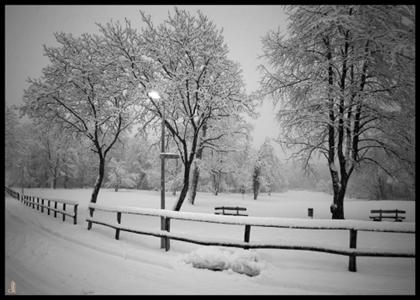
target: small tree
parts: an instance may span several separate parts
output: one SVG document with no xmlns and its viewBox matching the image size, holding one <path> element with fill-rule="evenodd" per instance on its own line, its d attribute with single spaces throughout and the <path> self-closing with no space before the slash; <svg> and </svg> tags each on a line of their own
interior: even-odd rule
<svg viewBox="0 0 420 300">
<path fill-rule="evenodd" d="M 254 200 L 258 200 L 257 199 L 259 192 L 261 180 L 261 168 L 262 163 L 260 159 L 259 159 L 255 162 L 252 177 L 252 184 L 253 188 Z"/>
</svg>

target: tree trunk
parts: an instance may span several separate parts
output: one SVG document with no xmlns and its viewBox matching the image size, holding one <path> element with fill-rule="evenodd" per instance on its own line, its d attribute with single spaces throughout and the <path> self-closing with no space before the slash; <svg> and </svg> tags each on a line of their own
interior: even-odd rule
<svg viewBox="0 0 420 300">
<path fill-rule="evenodd" d="M 195 199 L 197 191 L 198 184 L 200 172 L 199 167 L 196 161 L 194 163 L 194 167 L 193 171 L 191 184 L 189 196 L 189 200 L 191 204 L 194 204 Z M 196 156 L 197 160 L 202 158 L 203 146 L 204 146 L 202 142 L 205 139 L 206 135 L 207 126 L 204 123 L 201 141 L 197 151 Z"/>
<path fill-rule="evenodd" d="M 100 153 L 99 158 L 99 173 L 97 179 L 95 183 L 94 189 L 92 193 L 90 203 L 96 203 L 98 194 L 101 187 L 104 176 L 105 164 L 105 159 Z"/>
<path fill-rule="evenodd" d="M 68 177 L 67 175 L 64 175 L 64 179 L 63 186 L 64 184 L 64 189 L 67 189 Z"/>
<path fill-rule="evenodd" d="M 213 192 L 215 196 L 217 196 L 220 190 L 221 172 L 222 171 L 216 171 L 212 170 L 212 174 L 211 176 L 212 180 Z"/>
<path fill-rule="evenodd" d="M 189 176 L 191 165 L 191 161 L 186 161 L 184 167 L 185 165 L 184 174 L 184 178 L 183 187 L 181 191 L 178 199 L 176 204 L 174 208 L 175 211 L 179 211 L 181 208 L 186 196 L 188 192 L 189 186 Z"/>
<path fill-rule="evenodd" d="M 254 200 L 257 200 L 258 195 L 259 191 L 259 183 L 257 178 L 256 180 L 254 180 L 253 186 Z"/>
<path fill-rule="evenodd" d="M 193 174 L 192 174 L 190 191 L 189 194 L 189 202 L 193 205 L 194 205 L 195 197 L 196 197 L 197 189 L 199 178 L 199 168 L 196 162 L 194 162 Z M 197 153 L 197 158 L 199 158 L 198 155 Z"/>
<path fill-rule="evenodd" d="M 216 180 L 215 193 L 216 197 L 220 191 L 221 174 L 220 170 L 216 175 Z"/>
<path fill-rule="evenodd" d="M 334 193 L 334 209 L 333 207 L 331 211 L 332 213 L 332 219 L 344 219 L 344 199 L 346 187 L 340 188 L 338 194 L 337 194 Z"/>
<path fill-rule="evenodd" d="M 253 181 L 253 186 L 254 200 L 258 200 L 257 199 L 259 193 L 260 181 L 259 183 L 260 177 L 260 169 L 258 166 L 254 168 Z"/>
<path fill-rule="evenodd" d="M 56 163 L 54 168 L 53 181 L 53 189 L 56 189 L 57 183 L 58 174 L 59 164 L 59 156 L 57 156 Z"/>
<path fill-rule="evenodd" d="M 339 180 L 338 175 L 339 174 L 335 173 L 335 176 L 331 177 L 333 178 L 333 189 L 334 193 L 333 200 L 333 205 L 331 205 L 332 220 L 333 219 L 344 219 L 344 199 L 346 191 L 347 184 L 349 179 L 345 176 L 340 179 Z"/>
</svg>

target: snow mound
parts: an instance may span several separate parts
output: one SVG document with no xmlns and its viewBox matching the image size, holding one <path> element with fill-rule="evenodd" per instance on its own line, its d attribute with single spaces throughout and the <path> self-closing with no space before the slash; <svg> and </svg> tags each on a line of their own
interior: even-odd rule
<svg viewBox="0 0 420 300">
<path fill-rule="evenodd" d="M 255 250 L 248 250 L 227 248 L 212 246 L 204 246 L 184 256 L 183 261 L 188 264 L 192 264 L 193 268 L 203 268 L 216 271 L 221 271 L 231 269 L 232 271 L 250 276 L 256 276 L 260 274 L 263 264 L 260 262 Z"/>
</svg>

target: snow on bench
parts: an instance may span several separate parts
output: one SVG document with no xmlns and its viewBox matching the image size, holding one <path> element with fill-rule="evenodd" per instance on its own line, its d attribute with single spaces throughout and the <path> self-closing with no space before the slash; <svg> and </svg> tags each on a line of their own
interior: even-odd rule
<svg viewBox="0 0 420 300">
<path fill-rule="evenodd" d="M 223 206 L 221 207 L 215 207 L 215 214 L 216 214 L 228 215 L 247 216 L 247 214 L 240 214 L 240 211 L 244 211 L 248 210 L 244 207 L 229 207 Z M 237 212 L 235 213 L 229 213 L 231 212 Z"/>
<path fill-rule="evenodd" d="M 405 216 L 400 215 L 407 213 L 403 210 L 397 210 L 399 209 L 391 210 L 386 210 L 380 209 L 378 210 L 371 210 L 370 213 L 373 214 L 369 217 L 375 221 L 382 221 L 382 219 L 387 219 L 385 218 L 394 219 L 395 222 L 400 222 L 404 220 L 405 218 Z"/>
</svg>

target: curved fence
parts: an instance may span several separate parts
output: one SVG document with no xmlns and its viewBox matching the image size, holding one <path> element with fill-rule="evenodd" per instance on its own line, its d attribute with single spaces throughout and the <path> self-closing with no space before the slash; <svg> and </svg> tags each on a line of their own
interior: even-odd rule
<svg viewBox="0 0 420 300">
<path fill-rule="evenodd" d="M 49 216 L 51 211 L 56 219 L 57 213 L 62 215 L 62 220 L 65 221 L 66 215 L 73 219 L 73 224 L 77 224 L 78 203 L 73 201 L 68 200 L 56 199 L 46 199 L 34 196 L 27 195 L 21 194 L 5 186 L 5 192 L 25 205 L 29 207 L 35 208 L 42 213 L 46 210 Z M 71 206 L 73 210 L 66 210 L 67 206 Z"/>
<path fill-rule="evenodd" d="M 171 239 L 204 245 L 209 245 L 235 247 L 247 249 L 254 248 L 264 248 L 298 250 L 314 251 L 349 256 L 348 270 L 356 272 L 356 256 L 386 257 L 415 257 L 415 252 L 407 252 L 376 249 L 357 249 L 357 231 L 388 232 L 407 234 L 415 234 L 415 223 L 397 223 L 385 222 L 379 223 L 371 221 L 341 220 L 292 219 L 280 218 L 233 216 L 216 215 L 156 209 L 112 207 L 94 204 L 89 205 L 90 216 L 86 220 L 88 224 L 88 230 L 92 229 L 92 224 L 98 224 L 115 229 L 115 238 L 119 239 L 121 231 L 160 237 L 163 241 L 164 248 L 169 252 Z M 349 230 L 349 247 L 323 246 L 302 243 L 256 242 L 250 242 L 251 226 L 297 229 L 328 230 Z M 170 219 L 200 222 L 204 222 L 244 226 L 244 242 L 232 242 L 228 240 L 203 238 L 190 235 L 170 232 Z M 129 214 L 160 217 L 165 219 L 165 230 L 145 230 L 121 225 L 122 214 Z M 94 218 L 93 214 L 94 210 L 107 212 L 116 213 L 116 223 L 105 222 Z"/>
</svg>

